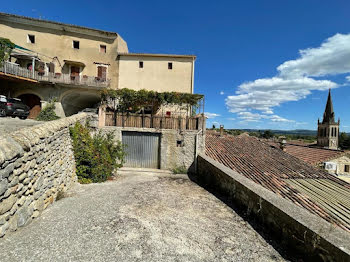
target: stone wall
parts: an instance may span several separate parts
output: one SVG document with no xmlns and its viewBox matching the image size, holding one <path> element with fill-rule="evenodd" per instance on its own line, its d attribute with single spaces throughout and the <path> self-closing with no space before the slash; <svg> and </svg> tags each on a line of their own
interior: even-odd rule
<svg viewBox="0 0 350 262">
<path fill-rule="evenodd" d="M 39 216 L 42 211 L 55 201 L 59 192 L 63 192 L 73 184 L 77 180 L 75 172 L 75 164 L 68 127 L 78 121 L 84 121 L 88 115 L 84 112 L 70 117 L 22 129 L 11 134 L 0 136 L 0 237 L 29 223 L 33 219 Z"/>
<path fill-rule="evenodd" d="M 306 261 L 350 261 L 350 234 L 334 225 L 300 207 L 257 184 L 251 180 L 221 164 L 205 155 L 198 155 L 198 170 L 196 178 L 199 184 L 213 192 L 222 196 L 233 206 L 247 215 L 247 218 L 253 221 L 265 232 L 294 256 L 302 257 Z"/>
<path fill-rule="evenodd" d="M 187 130 L 182 131 L 178 130 L 162 129 L 146 128 L 142 128 L 114 127 L 111 126 L 99 128 L 107 132 L 109 131 L 113 131 L 117 140 L 122 141 L 122 131 L 147 132 L 160 134 L 160 169 L 172 169 L 176 167 L 184 167 L 187 169 L 194 168 L 194 164 L 196 157 L 199 153 L 203 153 L 205 149 L 205 132 L 198 130 L 193 131 Z M 178 140 L 180 144 L 179 146 Z"/>
</svg>

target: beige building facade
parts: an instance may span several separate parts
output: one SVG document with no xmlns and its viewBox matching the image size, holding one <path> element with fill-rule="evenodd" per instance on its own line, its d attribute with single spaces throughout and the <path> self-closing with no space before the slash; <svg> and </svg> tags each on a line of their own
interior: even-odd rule
<svg viewBox="0 0 350 262">
<path fill-rule="evenodd" d="M 55 99 L 59 115 L 64 116 L 72 115 L 87 107 L 96 107 L 100 99 L 100 91 L 105 88 L 117 89 L 122 88 L 154 90 L 159 92 L 172 91 L 187 93 L 193 93 L 194 85 L 194 66 L 195 56 L 185 55 L 128 54 L 128 46 L 125 40 L 117 33 L 78 26 L 20 16 L 10 14 L 0 13 L 0 37 L 10 39 L 16 46 L 12 53 L 11 58 L 0 69 L 0 94 L 20 98 L 31 108 L 38 107 L 42 108 L 46 102 Z"/>
<path fill-rule="evenodd" d="M 153 90 L 159 92 L 177 91 L 185 93 L 193 93 L 194 68 L 194 64 L 196 57 L 192 55 L 172 55 L 150 54 L 139 54 L 130 53 L 126 54 L 119 54 L 117 59 L 119 71 L 118 84 L 118 88 L 127 88 L 137 90 L 145 89 L 148 90 Z"/>
</svg>

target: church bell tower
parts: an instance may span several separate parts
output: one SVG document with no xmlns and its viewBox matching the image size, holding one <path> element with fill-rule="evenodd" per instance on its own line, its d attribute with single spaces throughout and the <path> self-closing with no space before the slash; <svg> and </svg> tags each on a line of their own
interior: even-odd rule
<svg viewBox="0 0 350 262">
<path fill-rule="evenodd" d="M 324 114 L 323 115 L 323 121 L 321 122 L 318 120 L 317 144 L 318 146 L 338 150 L 339 131 L 340 119 L 336 123 L 335 120 L 335 115 L 334 113 L 332 99 L 331 94 L 331 90 L 329 90 L 327 102 Z"/>
</svg>

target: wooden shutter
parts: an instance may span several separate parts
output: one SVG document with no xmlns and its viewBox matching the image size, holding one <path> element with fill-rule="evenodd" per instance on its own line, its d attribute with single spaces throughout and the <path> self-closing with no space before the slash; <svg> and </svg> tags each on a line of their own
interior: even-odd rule
<svg viewBox="0 0 350 262">
<path fill-rule="evenodd" d="M 98 75 L 97 73 L 98 78 L 100 78 L 102 80 L 106 80 L 107 72 L 107 67 L 102 66 L 98 66 Z"/>
</svg>

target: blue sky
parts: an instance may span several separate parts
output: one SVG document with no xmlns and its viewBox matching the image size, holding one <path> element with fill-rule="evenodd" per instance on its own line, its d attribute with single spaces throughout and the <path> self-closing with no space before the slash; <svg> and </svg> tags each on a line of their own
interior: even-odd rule
<svg viewBox="0 0 350 262">
<path fill-rule="evenodd" d="M 131 52 L 190 54 L 197 55 L 195 70 L 195 92 L 206 94 L 206 110 L 209 114 L 208 127 L 215 123 L 224 124 L 226 128 L 316 129 L 317 118 L 322 117 L 327 97 L 327 88 L 333 88 L 332 92 L 335 112 L 341 120 L 341 131 L 350 131 L 350 116 L 349 111 L 350 91 L 347 78 L 350 73 L 350 1 L 300 0 L 288 0 L 196 1 L 184 0 L 170 1 L 83 1 L 19 1 L 14 0 L 2 3 L 0 11 L 79 25 L 117 32 L 126 40 Z"/>
</svg>

